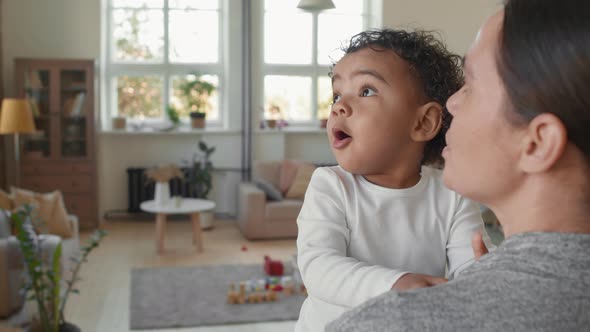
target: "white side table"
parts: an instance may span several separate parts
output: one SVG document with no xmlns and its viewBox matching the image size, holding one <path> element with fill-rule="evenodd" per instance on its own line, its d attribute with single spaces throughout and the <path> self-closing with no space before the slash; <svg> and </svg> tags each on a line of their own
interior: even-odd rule
<svg viewBox="0 0 590 332">
<path fill-rule="evenodd" d="M 165 205 L 156 205 L 154 200 L 141 202 L 140 208 L 144 211 L 156 214 L 156 248 L 158 253 L 163 253 L 164 249 L 164 244 L 166 220 L 166 214 L 190 214 L 192 223 L 193 233 L 193 242 L 196 246 L 198 251 L 202 253 L 203 247 L 201 233 L 201 229 L 199 213 L 201 211 L 211 210 L 215 208 L 215 202 L 209 200 L 188 198 L 181 198 L 178 205 L 176 199 L 172 199 Z"/>
</svg>

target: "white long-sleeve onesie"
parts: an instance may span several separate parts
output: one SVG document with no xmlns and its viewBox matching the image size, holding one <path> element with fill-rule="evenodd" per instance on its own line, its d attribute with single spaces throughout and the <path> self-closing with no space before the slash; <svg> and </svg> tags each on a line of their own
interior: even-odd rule
<svg viewBox="0 0 590 332">
<path fill-rule="evenodd" d="M 472 262 L 474 257 L 471 245 L 472 234 L 483 229 L 483 223 L 478 205 L 450 190 L 443 184 L 441 171 L 428 167 L 422 167 L 421 178 L 415 186 L 405 189 L 389 189 L 372 184 L 361 176 L 351 174 L 340 167 L 320 167 L 314 172 L 306 193 L 304 203 L 298 218 L 298 265 L 309 295 L 302 307 L 295 331 L 323 331 L 326 324 L 337 318 L 343 313 L 367 300 L 390 290 L 396 281 L 405 273 L 419 273 L 443 277 L 448 263 L 448 278 L 452 277 Z"/>
</svg>

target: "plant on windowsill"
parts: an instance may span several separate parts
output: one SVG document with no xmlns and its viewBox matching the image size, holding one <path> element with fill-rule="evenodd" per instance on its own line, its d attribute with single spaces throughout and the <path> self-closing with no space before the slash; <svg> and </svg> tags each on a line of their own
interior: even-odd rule
<svg viewBox="0 0 590 332">
<path fill-rule="evenodd" d="M 178 87 L 181 92 L 180 98 L 188 108 L 191 121 L 191 128 L 204 128 L 207 112 L 211 107 L 209 99 L 216 89 L 215 85 L 202 79 L 199 74 L 191 74 L 189 79 L 187 79 L 180 83 Z"/>
<path fill-rule="evenodd" d="M 170 105 L 166 108 L 168 118 L 172 123 L 174 127 L 177 127 L 180 123 L 180 118 L 178 112 L 178 111 L 174 106 Z"/>
<path fill-rule="evenodd" d="M 65 281 L 66 287 L 65 291 L 61 295 L 60 279 L 61 281 L 60 260 L 62 250 L 60 242 L 55 248 L 50 262 L 44 262 L 42 257 L 41 244 L 43 240 L 35 233 L 31 219 L 31 208 L 28 204 L 23 209 L 19 209 L 11 214 L 9 218 L 16 229 L 16 235 L 24 260 L 27 274 L 24 281 L 23 289 L 24 293 L 30 295 L 26 298 L 37 303 L 37 314 L 29 331 L 34 332 L 77 332 L 81 331 L 77 326 L 65 320 L 64 313 L 69 295 L 73 293 L 79 293 L 75 286 L 80 279 L 78 276 L 82 263 L 86 262 L 91 251 L 98 246 L 101 240 L 107 233 L 103 230 L 96 230 L 92 236 L 89 244 L 81 248 L 81 257 L 70 257 L 74 264 L 70 278 Z"/>
<path fill-rule="evenodd" d="M 212 174 L 213 166 L 210 160 L 211 154 L 215 151 L 215 147 L 209 147 L 204 141 L 199 141 L 198 144 L 199 152 L 195 153 L 191 164 L 189 168 L 187 180 L 189 185 L 191 196 L 202 199 L 207 199 L 209 193 L 212 188 Z M 200 214 L 201 225 L 203 229 L 208 229 L 212 228 L 213 214 L 211 211 L 207 211 Z"/>
</svg>

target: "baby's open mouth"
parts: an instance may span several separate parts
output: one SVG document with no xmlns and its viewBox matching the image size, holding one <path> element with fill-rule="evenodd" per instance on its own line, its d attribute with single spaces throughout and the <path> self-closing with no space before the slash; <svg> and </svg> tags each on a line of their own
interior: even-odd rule
<svg viewBox="0 0 590 332">
<path fill-rule="evenodd" d="M 348 138 L 352 137 L 346 133 L 342 130 L 339 130 L 339 129 L 334 132 L 334 136 L 336 140 L 342 140 Z"/>
<path fill-rule="evenodd" d="M 333 131 L 333 135 L 334 141 L 333 139 L 332 145 L 334 148 L 339 149 L 344 147 L 352 140 L 352 136 L 351 136 L 346 132 L 343 130 L 334 127 Z"/>
</svg>

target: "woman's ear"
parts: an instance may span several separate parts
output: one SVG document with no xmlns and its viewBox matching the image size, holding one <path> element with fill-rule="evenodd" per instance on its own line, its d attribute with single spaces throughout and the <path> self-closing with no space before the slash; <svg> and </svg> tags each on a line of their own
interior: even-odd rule
<svg viewBox="0 0 590 332">
<path fill-rule="evenodd" d="M 418 108 L 416 115 L 416 119 L 413 127 L 411 131 L 411 138 L 417 142 L 426 142 L 432 140 L 438 133 L 442 125 L 442 120 L 443 108 L 438 102 L 430 102 Z"/>
<path fill-rule="evenodd" d="M 520 162 L 520 166 L 522 170 L 528 173 L 544 172 L 552 168 L 562 156 L 568 143 L 567 130 L 561 120 L 553 114 L 549 113 L 544 113 L 537 116 L 527 125 L 527 129 L 522 143 Z"/>
</svg>

